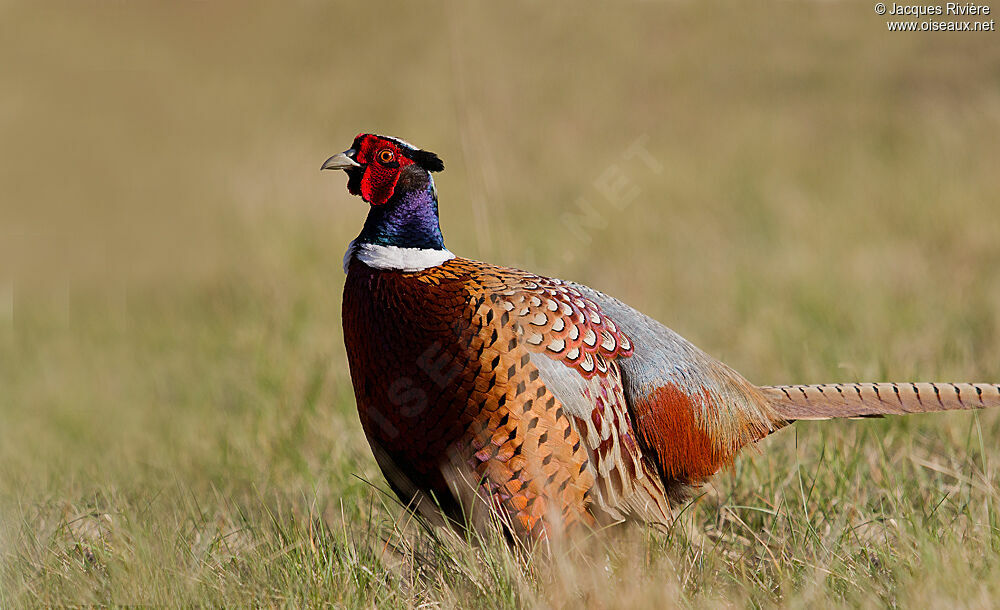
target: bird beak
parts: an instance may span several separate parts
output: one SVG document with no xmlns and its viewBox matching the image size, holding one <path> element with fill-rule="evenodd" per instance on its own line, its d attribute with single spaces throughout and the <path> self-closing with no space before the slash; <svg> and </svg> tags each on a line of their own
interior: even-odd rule
<svg viewBox="0 0 1000 610">
<path fill-rule="evenodd" d="M 334 155 L 325 161 L 320 170 L 337 169 L 341 169 L 346 170 L 351 168 L 362 167 L 348 155 L 356 153 L 352 148 L 344 152 Z"/>
</svg>

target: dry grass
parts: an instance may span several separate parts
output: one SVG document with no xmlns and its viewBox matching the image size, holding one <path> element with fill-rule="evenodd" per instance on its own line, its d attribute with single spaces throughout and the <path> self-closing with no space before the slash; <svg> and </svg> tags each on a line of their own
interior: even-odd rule
<svg viewBox="0 0 1000 610">
<path fill-rule="evenodd" d="M 1000 415 L 989 413 L 798 425 L 747 453 L 686 510 L 681 527 L 667 537 L 633 528 L 549 563 L 512 557 L 489 540 L 476 549 L 424 532 L 382 495 L 382 481 L 358 425 L 340 336 L 340 256 L 366 213 L 319 164 L 363 129 L 398 135 L 440 153 L 449 169 L 438 179 L 447 244 L 456 252 L 586 282 L 652 314 L 759 383 L 901 379 L 1000 381 L 1000 146 L 1000 50 L 995 33 L 948 35 L 889 34 L 869 5 L 843 2 L 758 4 L 737 9 L 714 3 L 568 3 L 557 12 L 529 1 L 504 9 L 458 3 L 408 4 L 66 3 L 0 5 L 0 137 L 0 607 L 88 604 L 518 607 L 533 606 L 995 606 L 1000 598 Z M 653 160 L 625 154 L 638 141 Z"/>
</svg>

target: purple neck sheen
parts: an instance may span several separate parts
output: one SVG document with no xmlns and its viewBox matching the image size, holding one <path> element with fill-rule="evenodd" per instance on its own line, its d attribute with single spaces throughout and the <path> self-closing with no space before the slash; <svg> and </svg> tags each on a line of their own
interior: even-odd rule
<svg viewBox="0 0 1000 610">
<path fill-rule="evenodd" d="M 385 204 L 371 207 L 364 226 L 356 242 L 399 247 L 441 250 L 445 249 L 439 222 L 437 194 L 431 178 L 427 173 L 427 180 L 414 188 L 395 193 Z"/>
</svg>

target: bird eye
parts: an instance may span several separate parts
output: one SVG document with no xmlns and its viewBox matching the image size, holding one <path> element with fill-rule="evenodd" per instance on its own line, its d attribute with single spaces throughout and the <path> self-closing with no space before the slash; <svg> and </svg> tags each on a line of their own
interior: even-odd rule
<svg viewBox="0 0 1000 610">
<path fill-rule="evenodd" d="M 394 153 L 389 149 L 384 149 L 378 152 L 378 157 L 379 161 L 384 164 L 387 164 L 392 162 L 394 158 Z"/>
</svg>

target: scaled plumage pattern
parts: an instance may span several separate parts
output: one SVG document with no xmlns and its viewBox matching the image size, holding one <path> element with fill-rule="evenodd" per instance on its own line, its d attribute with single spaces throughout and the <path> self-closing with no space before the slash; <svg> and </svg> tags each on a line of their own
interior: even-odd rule
<svg viewBox="0 0 1000 610">
<path fill-rule="evenodd" d="M 322 168 L 347 171 L 349 191 L 372 205 L 367 221 L 345 256 L 346 282 L 343 305 L 345 340 L 361 422 L 381 470 L 403 502 L 434 520 L 443 515 L 455 525 L 481 527 L 495 516 L 515 535 L 525 540 L 540 540 L 576 530 L 630 519 L 655 524 L 670 524 L 673 508 L 708 478 L 731 462 L 740 449 L 797 420 L 872 416 L 1000 406 L 1000 384 L 895 383 L 757 387 L 663 325 L 607 295 L 578 284 L 453 256 L 445 247 L 439 225 L 437 193 L 430 173 L 444 170 L 439 157 L 396 138 L 361 133 L 349 150 L 329 158 Z"/>
</svg>

